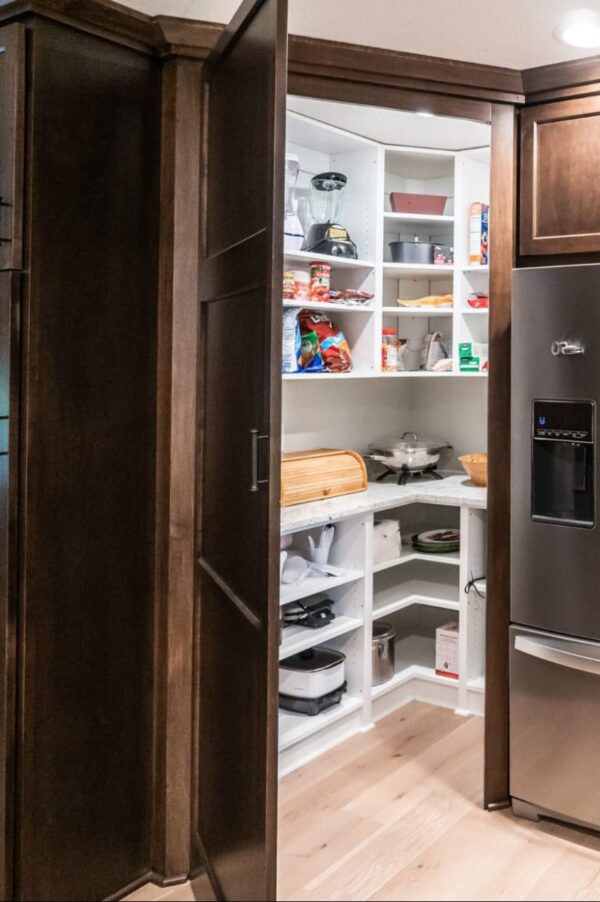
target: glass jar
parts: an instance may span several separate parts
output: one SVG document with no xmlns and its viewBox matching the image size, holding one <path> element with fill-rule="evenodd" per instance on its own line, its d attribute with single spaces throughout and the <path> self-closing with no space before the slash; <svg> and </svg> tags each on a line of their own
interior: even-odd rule
<svg viewBox="0 0 600 902">
<path fill-rule="evenodd" d="M 382 334 L 382 372 L 396 372 L 398 369 L 398 339 L 396 329 L 384 328 Z"/>
</svg>

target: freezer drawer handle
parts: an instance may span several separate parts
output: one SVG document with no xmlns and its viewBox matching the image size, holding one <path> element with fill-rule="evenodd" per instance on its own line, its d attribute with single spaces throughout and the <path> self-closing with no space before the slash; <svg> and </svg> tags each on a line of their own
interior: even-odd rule
<svg viewBox="0 0 600 902">
<path fill-rule="evenodd" d="M 258 429 L 251 429 L 251 481 L 250 492 L 254 493 L 259 491 L 259 486 L 270 483 L 268 479 L 260 479 L 258 474 L 259 468 L 258 441 L 268 441 L 269 435 L 259 433 Z"/>
<path fill-rule="evenodd" d="M 523 653 L 542 660 L 572 669 L 583 671 L 592 674 L 600 675 L 600 660 L 561 649 L 522 635 L 515 638 L 515 649 Z"/>
<path fill-rule="evenodd" d="M 582 345 L 565 341 L 554 341 L 551 346 L 551 352 L 553 356 L 569 356 L 580 355 L 585 353 L 584 347 Z"/>
</svg>

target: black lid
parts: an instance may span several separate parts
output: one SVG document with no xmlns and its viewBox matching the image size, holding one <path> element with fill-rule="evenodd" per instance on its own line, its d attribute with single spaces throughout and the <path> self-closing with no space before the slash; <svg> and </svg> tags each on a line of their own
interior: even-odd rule
<svg viewBox="0 0 600 902">
<path fill-rule="evenodd" d="M 341 190 L 347 183 L 347 178 L 344 174 L 337 172 L 326 172 L 316 175 L 312 178 L 311 183 L 317 190 L 326 191 Z"/>
</svg>

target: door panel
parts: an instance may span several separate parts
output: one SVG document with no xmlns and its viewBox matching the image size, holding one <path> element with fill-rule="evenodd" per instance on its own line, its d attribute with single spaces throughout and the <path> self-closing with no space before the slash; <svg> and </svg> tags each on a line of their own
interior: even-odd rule
<svg viewBox="0 0 600 902">
<path fill-rule="evenodd" d="M 600 264 L 580 266 L 549 267 L 515 270 L 513 286 L 512 350 L 511 574 L 511 618 L 513 622 L 543 630 L 600 640 L 600 612 L 597 600 L 597 587 L 600 580 L 599 528 L 582 528 L 532 520 L 532 403 L 535 399 L 596 401 L 596 414 L 600 403 L 600 377 L 595 363 L 600 353 Z M 554 356 L 551 350 L 552 342 L 565 340 L 584 343 L 585 353 L 573 356 Z M 596 454 L 595 471 L 596 488 L 600 483 L 600 462 Z"/>
<path fill-rule="evenodd" d="M 25 30 L 23 26 L 14 24 L 0 28 L 0 269 L 20 269 L 22 264 L 22 223 L 23 201 L 25 97 Z"/>
<path fill-rule="evenodd" d="M 280 423 L 281 305 L 287 22 L 285 1 L 253 0 L 244 4 L 209 61 L 206 91 L 207 110 L 204 252 L 200 270 L 200 403 L 198 553 L 196 657 L 197 665 L 196 747 L 195 840 L 219 897 L 238 900 L 275 899 L 276 890 L 277 696 Z"/>
<path fill-rule="evenodd" d="M 523 255 L 557 254 L 600 251 L 600 227 L 598 221 L 598 210 L 600 203 L 600 97 L 589 97 L 530 107 L 522 112 L 520 250 Z"/>
<path fill-rule="evenodd" d="M 600 823 L 600 791 L 597 778 L 597 764 L 600 753 L 600 723 L 597 713 L 600 702 L 600 645 L 575 641 L 557 636 L 511 628 L 511 796 L 529 803 L 540 809 L 596 826 Z"/>
<path fill-rule="evenodd" d="M 16 607 L 17 603 L 16 540 L 16 523 L 18 487 L 18 430 L 19 354 L 10 352 L 19 345 L 20 274 L 1 271 L 0 276 L 0 700 L 0 899 L 9 899 L 12 895 L 13 863 L 13 827 L 11 814 L 14 802 L 14 761 L 16 678 Z"/>
</svg>

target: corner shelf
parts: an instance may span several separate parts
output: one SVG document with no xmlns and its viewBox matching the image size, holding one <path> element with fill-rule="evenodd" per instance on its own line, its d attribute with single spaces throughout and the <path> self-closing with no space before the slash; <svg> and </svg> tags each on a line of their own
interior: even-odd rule
<svg viewBox="0 0 600 902">
<path fill-rule="evenodd" d="M 305 264 L 309 264 L 312 262 L 324 262 L 329 264 L 335 269 L 356 269 L 371 270 L 375 269 L 375 263 L 362 260 L 309 252 L 307 251 L 292 251 L 284 250 L 284 259 Z"/>
<path fill-rule="evenodd" d="M 364 572 L 357 570 L 348 570 L 343 576 L 335 577 L 309 577 L 298 584 L 280 585 L 280 606 L 292 603 L 319 593 L 328 592 L 333 589 L 364 578 Z"/>
<path fill-rule="evenodd" d="M 427 318 L 442 317 L 451 318 L 454 311 L 452 307 L 441 308 L 439 307 L 406 307 L 398 306 L 396 307 L 386 306 L 381 309 L 384 316 L 413 317 L 420 317 Z"/>
<path fill-rule="evenodd" d="M 311 629 L 300 626 L 292 626 L 283 629 L 283 640 L 279 652 L 279 661 L 306 650 L 323 644 L 333 639 L 359 629 L 363 626 L 363 621 L 357 618 L 345 616 L 338 616 L 332 623 L 320 629 Z"/>
<path fill-rule="evenodd" d="M 398 263 L 384 262 L 383 269 L 384 278 L 391 278 L 399 280 L 404 279 L 427 279 L 430 281 L 445 281 L 451 279 L 454 273 L 454 266 L 443 264 L 427 264 L 419 265 L 403 263 Z"/>
<path fill-rule="evenodd" d="M 345 694 L 339 704 L 318 715 L 313 717 L 280 710 L 279 715 L 279 748 L 280 752 L 301 741 L 357 711 L 363 706 L 362 699 Z"/>
<path fill-rule="evenodd" d="M 452 686 L 458 691 L 459 685 L 459 681 L 448 677 L 440 676 L 436 673 L 434 669 L 420 665 L 411 665 L 396 673 L 394 677 L 387 682 L 378 686 L 374 686 L 372 690 L 372 698 L 375 700 L 392 691 L 402 685 L 414 679 L 419 679 L 439 685 Z"/>
<path fill-rule="evenodd" d="M 489 274 L 489 265 L 468 265 L 462 268 L 462 272 L 467 273 L 476 273 Z"/>
<path fill-rule="evenodd" d="M 384 211 L 384 219 L 393 222 L 401 222 L 421 224 L 444 224 L 453 225 L 456 218 L 452 215 L 444 215 L 408 213 L 398 213 L 390 211 Z"/>
<path fill-rule="evenodd" d="M 378 573 L 416 560 L 458 566 L 460 565 L 460 552 L 452 552 L 445 554 L 431 554 L 407 550 L 402 556 L 373 566 L 373 572 Z"/>
<path fill-rule="evenodd" d="M 374 306 L 362 305 L 346 305 L 341 303 L 331 302 L 315 303 L 317 302 L 291 300 L 285 299 L 283 302 L 283 308 L 312 309 L 320 311 L 332 311 L 356 314 L 373 314 L 375 310 Z"/>
<path fill-rule="evenodd" d="M 422 594 L 411 594 L 388 604 L 373 608 L 373 621 L 379 620 L 390 615 L 398 612 L 414 605 L 423 605 L 427 607 L 439 608 L 450 611 L 459 611 L 461 606 L 459 602 Z"/>
</svg>

